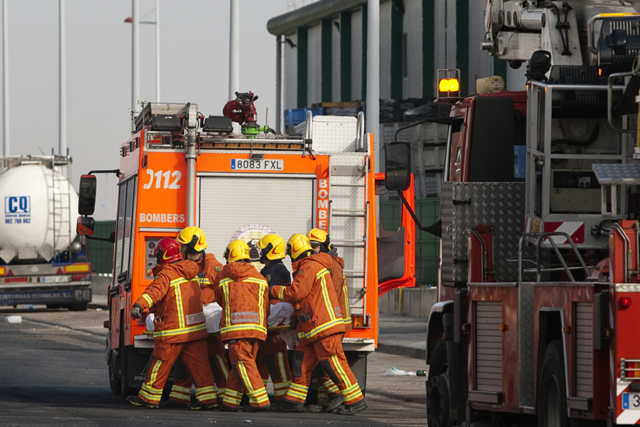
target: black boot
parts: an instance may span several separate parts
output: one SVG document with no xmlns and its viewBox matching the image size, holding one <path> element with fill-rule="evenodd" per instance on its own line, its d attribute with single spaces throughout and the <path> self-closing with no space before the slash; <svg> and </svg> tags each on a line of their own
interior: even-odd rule
<svg viewBox="0 0 640 427">
<path fill-rule="evenodd" d="M 242 406 L 242 412 L 257 412 L 270 411 L 271 407 L 271 405 L 267 405 L 262 407 L 256 407 L 249 404 Z"/>
<path fill-rule="evenodd" d="M 278 404 L 278 409 L 280 412 L 295 413 L 300 413 L 304 412 L 304 407 L 303 403 L 296 403 L 284 400 Z"/>
<path fill-rule="evenodd" d="M 364 399 L 360 401 L 351 405 L 346 405 L 337 409 L 337 414 L 342 415 L 353 415 L 366 409 L 367 409 L 367 406 L 364 400 Z"/>
<path fill-rule="evenodd" d="M 145 407 L 153 409 L 158 409 L 160 405 L 150 403 L 143 400 L 138 396 L 128 396 L 126 400 L 133 405 L 139 407 Z"/>
</svg>

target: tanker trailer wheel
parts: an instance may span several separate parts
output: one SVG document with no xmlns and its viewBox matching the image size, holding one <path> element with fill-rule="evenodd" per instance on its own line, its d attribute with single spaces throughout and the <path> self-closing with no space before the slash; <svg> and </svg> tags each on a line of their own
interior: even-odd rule
<svg viewBox="0 0 640 427">
<path fill-rule="evenodd" d="M 431 357 L 431 362 L 429 366 L 429 370 L 427 384 L 427 417 L 429 427 L 451 427 L 453 420 L 452 411 L 450 406 L 449 393 L 448 365 L 446 347 L 444 340 L 441 337 L 436 344 L 434 352 Z"/>
<path fill-rule="evenodd" d="M 561 340 L 553 340 L 547 346 L 543 362 L 542 371 L 538 388 L 538 403 L 537 414 L 539 427 L 568 427 L 566 399 L 566 390 L 563 348 Z"/>
</svg>

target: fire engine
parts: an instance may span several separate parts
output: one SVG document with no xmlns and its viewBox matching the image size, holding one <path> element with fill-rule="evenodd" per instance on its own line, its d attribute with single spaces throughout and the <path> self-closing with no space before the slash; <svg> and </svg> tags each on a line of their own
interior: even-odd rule
<svg viewBox="0 0 640 427">
<path fill-rule="evenodd" d="M 384 175 L 376 177 L 373 167 L 373 137 L 364 131 L 364 117 L 307 116 L 295 135 L 277 135 L 266 126 L 257 126 L 254 102 L 257 96 L 238 93 L 238 100 L 225 108 L 226 117 L 204 116 L 195 104 L 146 103 L 134 122 L 133 135 L 120 146 L 120 168 L 116 172 L 120 179 L 112 282 L 108 294 L 109 314 L 107 340 L 107 358 L 111 390 L 125 398 L 141 386 L 146 376 L 149 357 L 154 345 L 152 337 L 145 333 L 145 317 L 135 322 L 130 317 L 131 306 L 153 279 L 148 270 L 156 264 L 152 254 L 156 244 L 162 237 L 175 237 L 182 228 L 196 224 L 207 236 L 208 250 L 221 260 L 226 246 L 231 240 L 242 239 L 252 246 L 252 257 L 260 270 L 256 244 L 264 234 L 277 233 L 286 239 L 294 233 L 305 233 L 315 227 L 326 230 L 345 261 L 344 271 L 348 281 L 353 330 L 345 335 L 343 344 L 348 360 L 362 388 L 366 387 L 367 355 L 377 347 L 379 275 L 387 281 L 381 285 L 382 292 L 394 287 L 414 285 L 412 226 L 405 211 L 403 224 L 396 233 L 376 239 L 376 187 L 383 188 Z M 81 178 L 81 206 L 87 193 L 87 205 L 94 204 L 96 177 L 90 174 Z M 82 215 L 77 221 L 80 233 L 92 233 L 92 218 Z M 242 124 L 241 134 L 234 134 L 230 117 Z M 385 254 L 384 262 L 379 265 L 378 252 Z"/>
<path fill-rule="evenodd" d="M 493 0 L 485 2 L 486 35 L 481 47 L 516 67 L 528 60 L 526 92 L 496 92 L 459 98 L 455 69 L 443 71 L 439 96 L 456 98 L 448 119 L 449 133 L 441 206 L 441 274 L 438 303 L 430 311 L 427 336 L 427 415 L 429 427 L 526 424 L 537 422 L 538 426 L 640 425 L 640 228 L 639 216 L 640 152 L 637 124 L 640 78 L 637 66 L 640 43 L 640 17 L 628 3 L 640 10 L 638 2 L 584 1 L 558 2 Z M 387 187 L 391 190 L 406 189 L 410 151 L 405 143 L 390 144 L 386 152 Z"/>
</svg>

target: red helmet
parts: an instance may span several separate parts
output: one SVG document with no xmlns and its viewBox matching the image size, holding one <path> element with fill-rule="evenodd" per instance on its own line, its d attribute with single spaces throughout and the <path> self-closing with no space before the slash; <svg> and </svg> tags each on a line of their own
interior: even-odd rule
<svg viewBox="0 0 640 427">
<path fill-rule="evenodd" d="M 181 260 L 182 256 L 180 250 L 180 245 L 177 241 L 172 238 L 162 238 L 157 244 L 151 256 L 156 256 L 158 264 L 167 264 L 175 262 Z"/>
</svg>

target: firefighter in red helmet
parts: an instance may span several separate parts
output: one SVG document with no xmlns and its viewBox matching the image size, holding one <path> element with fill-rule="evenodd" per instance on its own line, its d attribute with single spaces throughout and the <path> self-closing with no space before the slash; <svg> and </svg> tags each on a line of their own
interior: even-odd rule
<svg viewBox="0 0 640 427">
<path fill-rule="evenodd" d="M 127 401 L 136 406 L 145 406 L 151 408 L 158 408 L 165 384 L 172 367 L 180 356 L 195 377 L 197 402 L 192 405 L 193 409 L 208 408 L 216 404 L 214 378 L 208 363 L 206 338 L 207 334 L 201 298 L 201 290 L 197 277 L 198 267 L 195 262 L 188 260 L 180 260 L 179 244 L 173 239 L 165 238 L 159 242 L 154 252 L 161 266 L 154 280 L 135 303 L 131 311 L 131 319 L 139 319 L 143 310 L 155 308 L 154 349 L 147 377 L 138 395 L 128 397 Z"/>
</svg>

